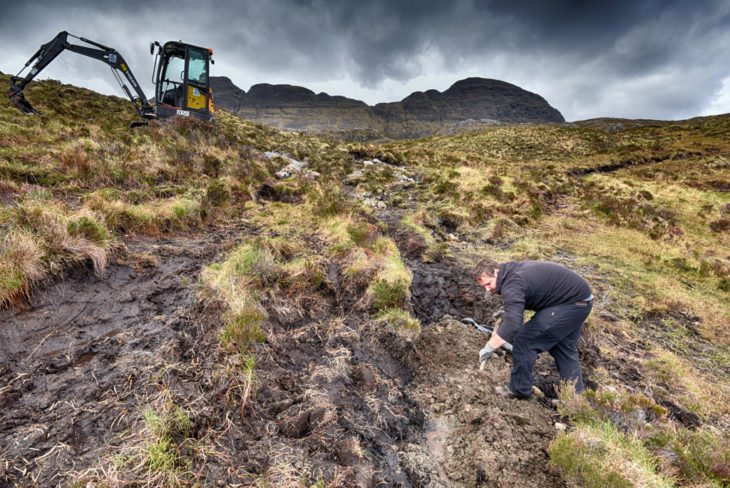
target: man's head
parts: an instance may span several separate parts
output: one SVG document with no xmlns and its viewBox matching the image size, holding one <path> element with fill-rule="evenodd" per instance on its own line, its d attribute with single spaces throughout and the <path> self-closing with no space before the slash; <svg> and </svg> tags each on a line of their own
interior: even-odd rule
<svg viewBox="0 0 730 488">
<path fill-rule="evenodd" d="M 474 272 L 477 283 L 488 291 L 493 293 L 496 291 L 497 281 L 499 270 L 499 264 L 491 259 L 487 258 L 481 260 L 476 266 Z"/>
</svg>

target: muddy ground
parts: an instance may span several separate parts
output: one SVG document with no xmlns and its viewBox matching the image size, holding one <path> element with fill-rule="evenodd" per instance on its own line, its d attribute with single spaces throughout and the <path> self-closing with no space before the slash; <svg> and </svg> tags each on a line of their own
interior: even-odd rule
<svg viewBox="0 0 730 488">
<path fill-rule="evenodd" d="M 266 342 L 254 346 L 257 360 L 252 394 L 245 402 L 235 375 L 221 373 L 232 361 L 217 345 L 222 310 L 198 292 L 199 271 L 204 264 L 223 260 L 237 242 L 255 231 L 242 227 L 212 231 L 204 236 L 130 240 L 101 278 L 83 269 L 72 270 L 66 278 L 38 292 L 27 310 L 0 312 L 0 407 L 0 486 L 56 486 L 79 480 L 101 483 L 110 474 L 109 461 L 117 453 L 144 446 L 144 410 L 166 395 L 190 416 L 191 451 L 184 483 L 295 486 L 303 479 L 324 481 L 329 486 L 391 486 L 414 487 L 466 486 L 562 486 L 555 472 L 548 467 L 546 449 L 554 435 L 556 415 L 546 399 L 525 401 L 505 399 L 494 395 L 493 386 L 506 383 L 509 371 L 508 359 L 495 359 L 484 372 L 478 370 L 477 353 L 487 338 L 452 319 L 467 315 L 488 323 L 497 304 L 487 300 L 458 262 L 447 259 L 434 262 L 408 261 L 413 271 L 413 308 L 424 324 L 421 336 L 415 339 L 370 320 L 369 315 L 335 292 L 336 275 L 316 299 L 303 297 L 296 303 L 270 301 Z M 558 380 L 551 363 L 539 361 L 536 382 L 551 397 Z M 122 485 L 140 484 L 139 473 L 114 472 L 115 482 Z"/>
<path fill-rule="evenodd" d="M 126 415 L 137 410 L 141 398 L 148 394 L 153 375 L 162 373 L 166 366 L 192 353 L 196 340 L 212 325 L 200 320 L 203 312 L 196 297 L 195 283 L 202 265 L 226 254 L 238 238 L 242 228 L 223 229 L 205 236 L 164 239 L 141 238 L 128 241 L 101 278 L 82 268 L 72 270 L 61 280 L 37 291 L 27 309 L 0 312 L 0 444 L 0 484 L 52 486 L 62 482 L 59 474 L 94 464 L 111 436 L 127 428 Z"/>
<path fill-rule="evenodd" d="M 423 408 L 426 419 L 424 435 L 428 449 L 427 458 L 419 460 L 429 466 L 428 477 L 420 486 L 493 486 L 497 487 L 532 486 L 562 486 L 559 475 L 548 466 L 547 448 L 555 433 L 556 413 L 537 400 L 507 399 L 495 394 L 492 388 L 508 383 L 510 367 L 509 358 L 493 358 L 482 371 L 478 368 L 478 351 L 485 342 L 481 334 L 464 329 L 464 325 L 455 320 L 445 319 L 426 328 L 416 345 L 419 351 L 419 372 L 407 388 L 408 395 Z M 547 375 L 547 364 L 543 362 L 538 367 L 539 376 Z"/>
</svg>

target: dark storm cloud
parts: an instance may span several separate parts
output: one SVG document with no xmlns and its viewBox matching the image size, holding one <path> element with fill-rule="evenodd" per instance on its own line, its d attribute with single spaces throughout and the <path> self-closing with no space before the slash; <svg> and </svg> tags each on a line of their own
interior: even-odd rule
<svg viewBox="0 0 730 488">
<path fill-rule="evenodd" d="M 148 78 L 147 44 L 152 40 L 179 39 L 215 48 L 218 74 L 229 74 L 244 88 L 255 82 L 280 81 L 306 85 L 340 80 L 340 84 L 376 93 L 386 84 L 401 83 L 405 86 L 419 79 L 432 79 L 434 87 L 442 89 L 463 76 L 472 75 L 504 79 L 541 94 L 570 119 L 607 115 L 637 117 L 676 118 L 696 115 L 703 111 L 724 85 L 730 86 L 730 5 L 726 0 L 672 1 L 649 0 L 598 2 L 579 1 L 473 0 L 423 0 L 327 1 L 321 0 L 227 1 L 63 1 L 16 2 L 4 7 L 0 23 L 0 39 L 10 55 L 0 62 L 0 70 L 12 71 L 43 42 L 63 28 L 119 48 L 138 72 L 138 78 Z M 77 60 L 65 59 L 63 68 L 81 77 L 91 68 Z"/>
</svg>

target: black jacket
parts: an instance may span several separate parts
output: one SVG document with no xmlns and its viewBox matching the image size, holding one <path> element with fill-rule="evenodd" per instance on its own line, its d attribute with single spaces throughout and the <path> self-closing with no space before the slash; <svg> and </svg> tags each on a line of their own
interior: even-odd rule
<svg viewBox="0 0 730 488">
<path fill-rule="evenodd" d="M 503 299 L 505 312 L 502 324 L 497 334 L 506 341 L 511 343 L 523 322 L 524 309 L 537 311 L 553 306 L 577 302 L 588 298 L 591 294 L 591 289 L 588 283 L 580 276 L 562 265 L 556 263 L 537 261 L 522 261 L 520 262 L 508 262 L 500 264 L 496 288 L 496 292 L 502 295 Z"/>
</svg>

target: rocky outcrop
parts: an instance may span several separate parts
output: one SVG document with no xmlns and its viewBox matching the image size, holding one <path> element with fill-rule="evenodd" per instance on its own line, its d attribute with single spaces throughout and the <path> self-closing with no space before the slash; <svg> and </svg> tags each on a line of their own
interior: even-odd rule
<svg viewBox="0 0 730 488">
<path fill-rule="evenodd" d="M 293 107 L 340 108 L 368 108 L 364 102 L 340 96 L 331 96 L 325 93 L 316 94 L 312 91 L 303 87 L 288 85 L 257 84 L 252 86 L 245 99 L 245 108 L 276 108 Z"/>
<path fill-rule="evenodd" d="M 246 92 L 238 87 L 227 77 L 211 77 L 211 87 L 213 91 L 214 104 L 231 111 L 236 112 L 241 108 Z"/>
<path fill-rule="evenodd" d="M 289 85 L 258 84 L 251 87 L 248 93 L 235 87 L 228 78 L 211 77 L 211 84 L 213 89 L 215 105 L 232 111 L 250 120 L 283 129 L 309 130 L 316 131 L 371 130 L 379 125 L 369 106 L 363 102 L 340 96 L 331 96 L 325 93 L 316 94 L 307 88 Z"/>
<path fill-rule="evenodd" d="M 260 84 L 252 86 L 247 94 L 238 88 L 227 78 L 213 76 L 212 81 L 216 105 L 233 111 L 248 119 L 281 128 L 320 131 L 344 131 L 357 130 L 376 131 L 391 137 L 419 137 L 442 131 L 456 131 L 466 123 L 564 123 L 563 115 L 540 96 L 503 81 L 479 78 L 469 78 L 457 82 L 443 93 L 436 90 L 414 93 L 399 102 L 381 103 L 371 107 L 360 101 L 340 96 L 331 96 L 325 93 L 316 94 L 310 90 L 299 86 Z"/>
<path fill-rule="evenodd" d="M 391 105 L 402 106 L 403 112 L 414 117 L 418 120 L 444 123 L 486 119 L 499 121 L 503 123 L 530 123 L 565 122 L 559 111 L 550 106 L 545 99 L 540 96 L 503 81 L 479 78 L 469 78 L 457 82 L 441 94 L 436 89 L 425 92 L 417 92 L 394 104 L 378 104 L 374 108 L 386 117 Z"/>
</svg>

